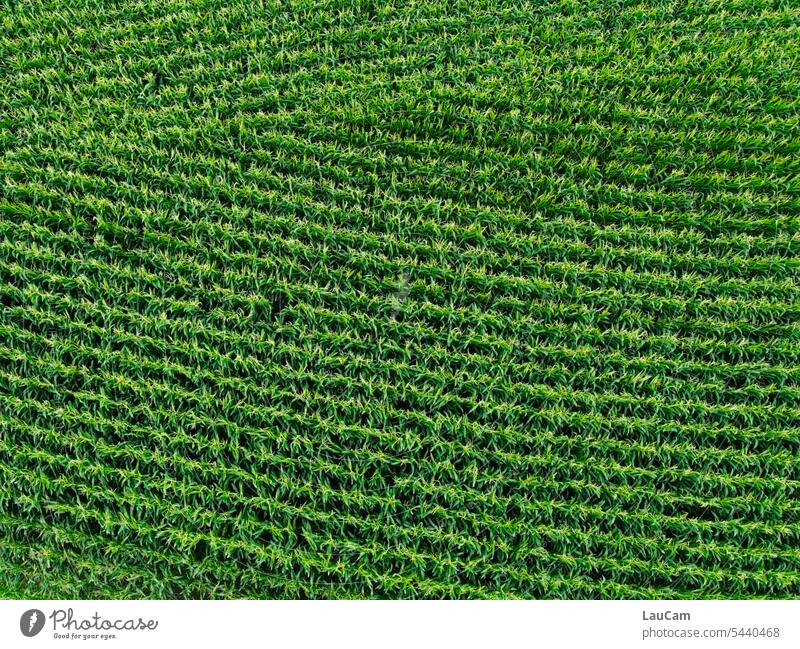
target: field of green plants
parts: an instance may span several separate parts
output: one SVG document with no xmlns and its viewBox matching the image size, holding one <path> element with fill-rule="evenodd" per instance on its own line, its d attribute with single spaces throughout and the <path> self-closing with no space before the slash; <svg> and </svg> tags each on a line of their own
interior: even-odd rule
<svg viewBox="0 0 800 649">
<path fill-rule="evenodd" d="M 793 0 L 418 0 L 414 1 L 276 0 L 48 0 L 4 3 L 0 12 L 0 597 L 17 598 L 786 598 L 800 596 L 800 4 Z"/>
</svg>

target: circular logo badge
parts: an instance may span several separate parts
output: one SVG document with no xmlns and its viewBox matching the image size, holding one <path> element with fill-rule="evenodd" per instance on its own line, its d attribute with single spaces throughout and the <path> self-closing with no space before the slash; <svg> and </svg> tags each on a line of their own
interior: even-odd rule
<svg viewBox="0 0 800 649">
<path fill-rule="evenodd" d="M 24 612 L 20 619 L 20 629 L 23 635 L 27 637 L 32 637 L 37 635 L 42 629 L 45 623 L 45 617 L 43 611 L 36 609 L 31 609 Z"/>
</svg>

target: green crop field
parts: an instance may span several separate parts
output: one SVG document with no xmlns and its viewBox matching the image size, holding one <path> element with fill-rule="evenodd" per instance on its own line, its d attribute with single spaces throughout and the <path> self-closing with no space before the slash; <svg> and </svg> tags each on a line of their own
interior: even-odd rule
<svg viewBox="0 0 800 649">
<path fill-rule="evenodd" d="M 419 0 L 415 2 L 195 0 L 2 2 L 0 20 L 0 596 L 10 598 L 800 598 L 800 2 L 763 0 Z"/>
</svg>

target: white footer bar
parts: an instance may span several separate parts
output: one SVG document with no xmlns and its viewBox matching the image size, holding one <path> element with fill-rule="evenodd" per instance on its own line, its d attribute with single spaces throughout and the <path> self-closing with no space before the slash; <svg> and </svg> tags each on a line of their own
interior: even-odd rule
<svg viewBox="0 0 800 649">
<path fill-rule="evenodd" d="M 685 647 L 800 648 L 800 601 L 330 601 L 0 601 L 0 647 L 96 647 L 157 649 L 161 647 L 261 647 L 380 649 L 523 647 Z"/>
</svg>

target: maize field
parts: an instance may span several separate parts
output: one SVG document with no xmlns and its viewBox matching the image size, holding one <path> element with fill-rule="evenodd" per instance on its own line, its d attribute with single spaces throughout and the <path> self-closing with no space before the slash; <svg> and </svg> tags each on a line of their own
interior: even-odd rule
<svg viewBox="0 0 800 649">
<path fill-rule="evenodd" d="M 800 598 L 800 4 L 794 0 L 185 0 L 36 0 L 0 4 L 0 598 L 306 599 L 551 599 Z"/>
</svg>

